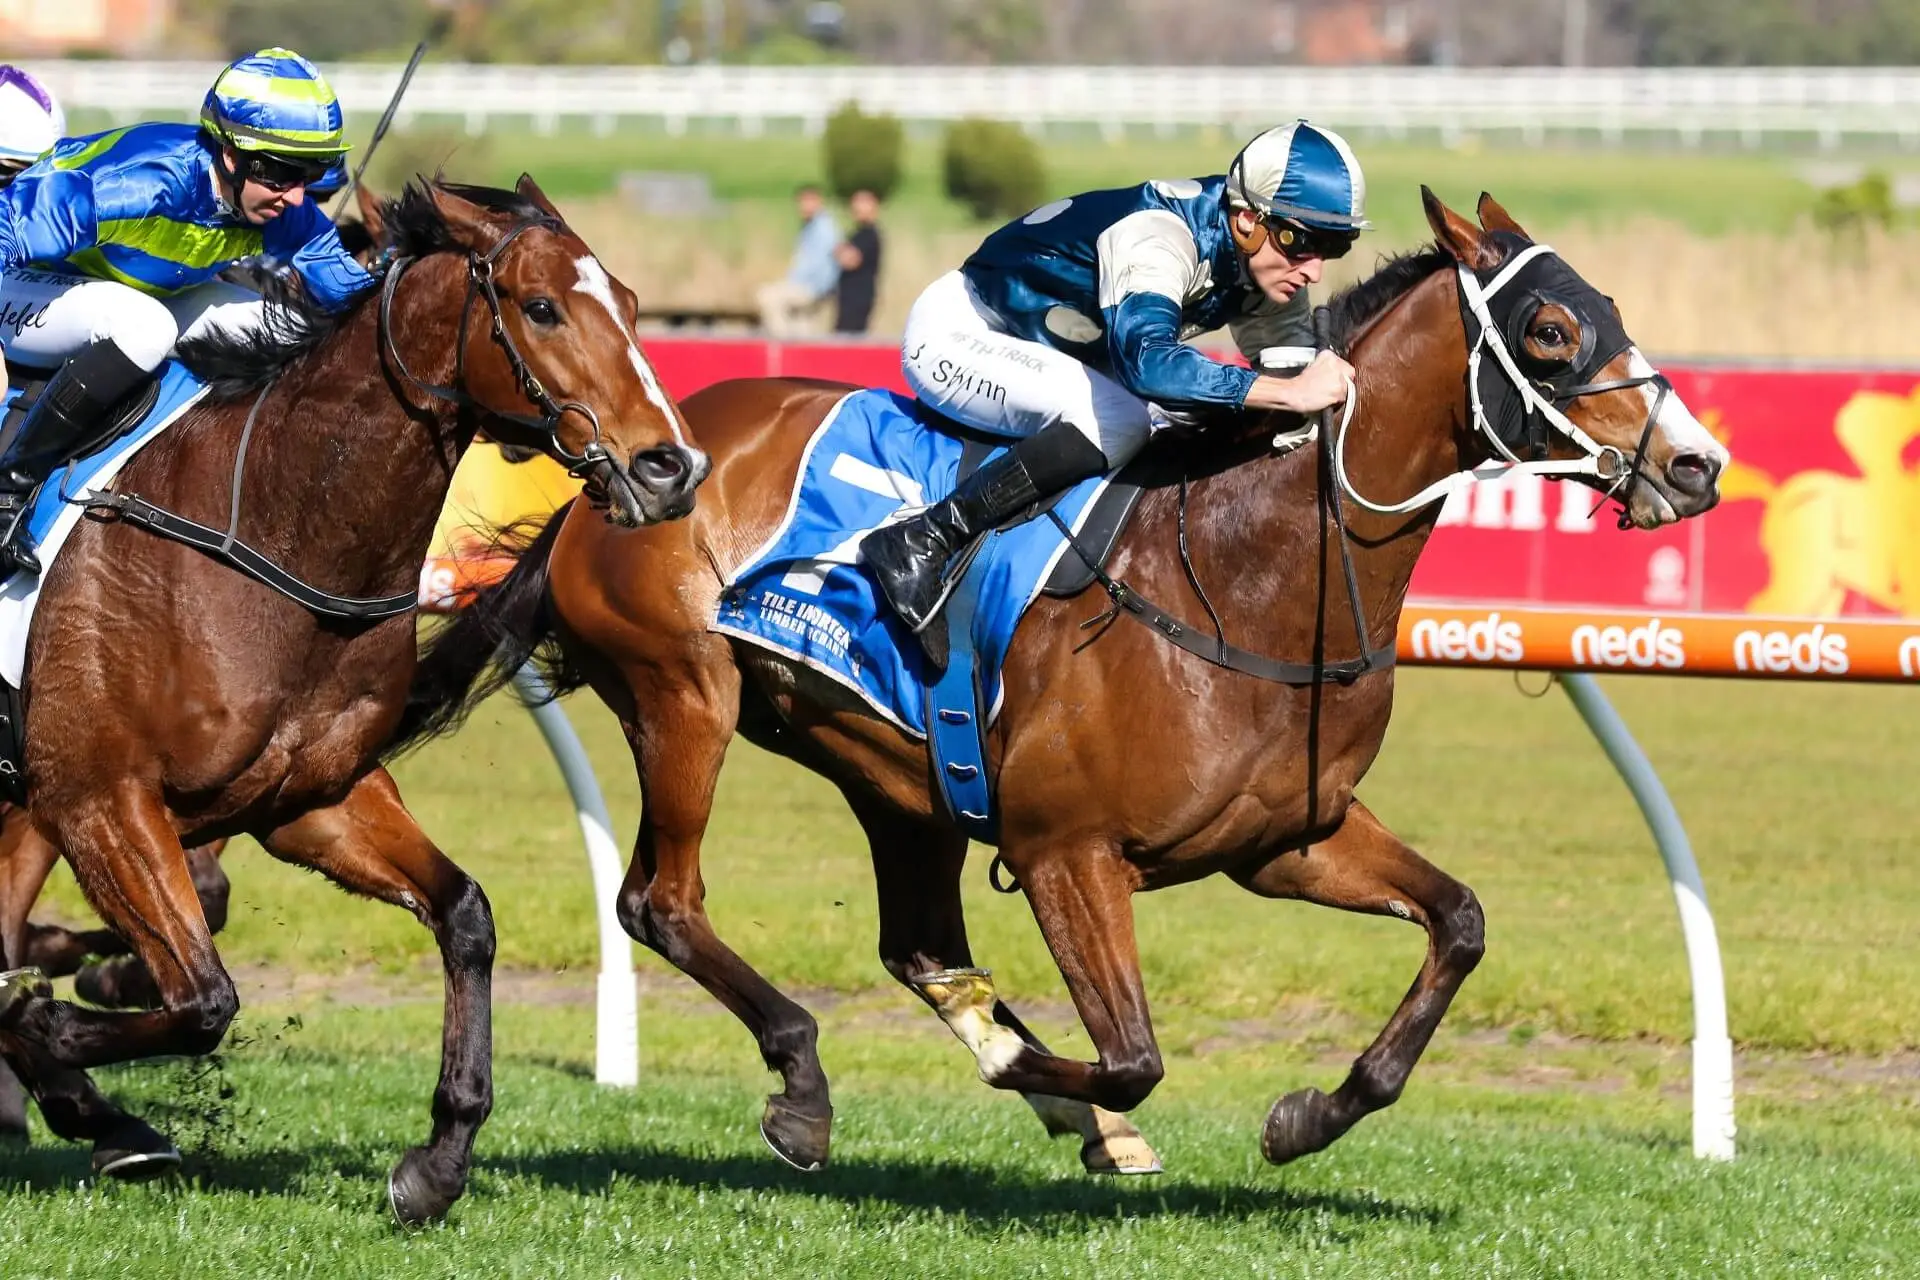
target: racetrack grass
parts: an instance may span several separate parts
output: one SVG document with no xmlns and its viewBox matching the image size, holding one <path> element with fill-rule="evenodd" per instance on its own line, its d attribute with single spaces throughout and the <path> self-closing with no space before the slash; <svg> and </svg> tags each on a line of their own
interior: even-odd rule
<svg viewBox="0 0 1920 1280">
<path fill-rule="evenodd" d="M 1920 789 L 1912 784 L 1919 693 L 1900 687 L 1776 685 L 1665 678 L 1603 680 L 1667 782 L 1696 847 L 1726 956 L 1733 1036 L 1760 1049 L 1878 1054 L 1920 1047 L 1919 857 Z M 1691 1025 L 1682 945 L 1666 877 L 1637 810 L 1562 695 L 1528 700 L 1505 674 L 1405 670 L 1384 752 L 1359 792 L 1398 833 L 1480 893 L 1488 920 L 1488 953 L 1450 1015 L 1460 1026 L 1532 1029 L 1588 1038 L 1685 1040 Z M 702 858 L 710 908 L 721 936 L 779 985 L 844 992 L 892 988 L 875 957 L 876 910 L 863 841 L 836 791 L 817 777 L 736 741 Z M 583 985 L 597 963 L 588 872 L 562 785 L 530 719 L 504 698 L 487 705 L 464 732 L 401 762 L 397 776 L 423 826 L 487 888 L 496 909 L 502 967 L 575 973 Z M 1186 1010 L 1227 1021 L 1296 1015 L 1303 1006 L 1357 1019 L 1367 1037 L 1392 1008 L 1420 963 L 1424 936 L 1404 923 L 1258 899 L 1219 879 L 1136 898 L 1144 971 L 1155 1010 Z M 233 920 L 219 942 L 230 963 L 303 973 L 372 970 L 433 978 L 439 969 L 428 933 L 402 911 L 348 898 L 246 846 L 232 854 Z M 1022 899 L 991 893 L 978 855 L 964 877 L 975 954 L 1014 1002 L 1062 1001 L 1065 993 Z M 587 694 L 569 707 L 594 758 L 624 845 L 638 821 L 630 759 L 609 713 Z M 87 918 L 62 867 L 57 899 L 41 913 Z M 671 973 L 661 960 L 641 951 L 645 972 Z"/>
<path fill-rule="evenodd" d="M 165 1065 L 105 1073 L 109 1086 L 183 1139 L 189 1185 L 83 1187 L 84 1152 L 43 1143 L 0 1162 L 0 1274 L 14 1280 L 61 1276 L 934 1277 L 1010 1276 L 1836 1276 L 1905 1274 L 1920 1242 L 1920 1138 L 1909 1097 L 1896 1107 L 1876 1092 L 1748 1101 L 1738 1162 L 1714 1167 L 1690 1158 L 1664 1069 L 1609 1083 L 1547 1087 L 1486 1082 L 1439 1061 L 1392 1112 L 1369 1120 L 1331 1150 L 1280 1171 L 1260 1162 L 1254 1136 L 1273 1092 L 1337 1074 L 1301 1045 L 1232 1046 L 1173 1056 L 1167 1083 L 1136 1115 L 1169 1167 L 1160 1178 L 1098 1181 L 1079 1173 L 1071 1144 L 1049 1142 L 1020 1103 L 972 1082 L 960 1051 L 924 1011 L 880 1016 L 859 1001 L 826 1012 L 821 1050 L 837 1087 L 833 1162 L 811 1177 L 779 1165 L 753 1131 L 766 1078 L 724 1015 L 671 996 L 648 998 L 642 1088 L 629 1094 L 587 1080 L 588 1010 L 505 1005 L 498 1020 L 498 1109 L 481 1137 L 473 1185 L 446 1227 L 404 1236 L 387 1222 L 380 1196 L 391 1160 L 423 1133 L 437 1037 L 437 1002 L 308 1012 L 297 1028 L 255 1014 L 255 1033 L 212 1077 Z"/>
</svg>

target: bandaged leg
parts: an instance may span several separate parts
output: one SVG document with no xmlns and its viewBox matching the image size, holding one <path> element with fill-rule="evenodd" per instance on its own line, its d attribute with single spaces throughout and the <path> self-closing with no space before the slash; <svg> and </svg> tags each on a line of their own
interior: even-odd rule
<svg viewBox="0 0 1920 1280">
<path fill-rule="evenodd" d="M 996 997 L 990 970 L 969 968 L 941 970 L 914 977 L 911 984 L 955 1035 L 974 1054 L 981 1080 L 992 1085 L 1029 1046 L 1019 1032 L 994 1020 Z M 1086 1170 L 1098 1173 L 1155 1173 L 1161 1170 L 1159 1158 L 1139 1132 L 1125 1117 L 1088 1104 L 1052 1096 L 1022 1093 L 1051 1136 L 1079 1136 L 1082 1140 L 1081 1159 Z"/>
</svg>

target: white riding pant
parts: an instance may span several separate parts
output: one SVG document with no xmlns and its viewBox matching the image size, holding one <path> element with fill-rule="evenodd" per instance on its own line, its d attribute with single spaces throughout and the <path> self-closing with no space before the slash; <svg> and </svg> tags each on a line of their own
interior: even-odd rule
<svg viewBox="0 0 1920 1280">
<path fill-rule="evenodd" d="M 154 297 L 119 282 L 32 269 L 20 269 L 0 274 L 0 347 L 8 358 L 29 366 L 55 368 L 91 342 L 110 339 L 138 367 L 150 371 L 158 367 L 180 340 L 218 330 L 241 331 L 260 325 L 265 303 L 257 293 L 215 279 L 171 297 Z"/>
<path fill-rule="evenodd" d="M 1058 420 L 1070 423 L 1101 449 L 1111 467 L 1120 466 L 1141 450 L 1159 420 L 1150 406 L 1110 378 L 1055 348 L 997 331 L 962 273 L 956 269 L 926 287 L 906 318 L 902 369 L 915 396 L 941 413 L 982 432 L 1017 438 L 1029 436 Z"/>
</svg>

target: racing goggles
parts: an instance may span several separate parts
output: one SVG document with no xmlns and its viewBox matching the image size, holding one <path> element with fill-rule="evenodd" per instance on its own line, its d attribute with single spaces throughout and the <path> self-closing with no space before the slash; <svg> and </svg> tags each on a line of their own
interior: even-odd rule
<svg viewBox="0 0 1920 1280">
<path fill-rule="evenodd" d="M 1339 259 L 1349 252 L 1358 236 L 1358 231 L 1336 230 L 1310 227 L 1291 219 L 1269 218 L 1266 222 L 1269 237 L 1283 255 L 1294 262 L 1315 258 L 1327 260 Z"/>
<path fill-rule="evenodd" d="M 296 187 L 310 186 L 322 180 L 330 171 L 337 160 L 337 156 L 292 157 L 263 152 L 251 152 L 246 159 L 246 179 L 275 192 L 284 192 Z"/>
</svg>

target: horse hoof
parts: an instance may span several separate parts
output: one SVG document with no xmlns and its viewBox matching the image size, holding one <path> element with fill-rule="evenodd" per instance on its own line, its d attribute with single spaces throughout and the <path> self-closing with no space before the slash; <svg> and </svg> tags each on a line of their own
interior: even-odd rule
<svg viewBox="0 0 1920 1280">
<path fill-rule="evenodd" d="M 140 1120 L 130 1119 L 96 1144 L 92 1155 L 91 1166 L 95 1176 L 128 1182 L 143 1181 L 166 1175 L 178 1169 L 182 1160 L 180 1153 L 170 1141 Z"/>
<path fill-rule="evenodd" d="M 1339 1124 L 1333 1114 L 1332 1099 L 1317 1088 L 1310 1087 L 1284 1096 L 1275 1103 L 1265 1123 L 1261 1141 L 1262 1154 L 1271 1163 L 1279 1165 L 1322 1150 L 1339 1137 L 1347 1126 Z"/>
<path fill-rule="evenodd" d="M 1130 1136 L 1111 1136 L 1085 1141 L 1081 1153 L 1083 1167 L 1089 1173 L 1103 1175 L 1155 1175 L 1163 1172 L 1163 1166 L 1156 1152 L 1137 1134 Z"/>
<path fill-rule="evenodd" d="M 463 1190 L 457 1186 L 450 1194 L 437 1186 L 430 1155 L 423 1147 L 408 1150 L 390 1176 L 387 1190 L 389 1206 L 399 1226 L 411 1230 L 422 1228 L 444 1218 Z"/>
<path fill-rule="evenodd" d="M 27 967 L 0 972 L 0 1012 L 4 1012 L 14 1003 L 22 999 L 37 997 L 51 998 L 53 993 L 51 983 L 38 967 Z"/>
<path fill-rule="evenodd" d="M 789 1101 L 777 1095 L 769 1097 L 760 1126 L 760 1134 L 775 1155 L 797 1170 L 807 1173 L 818 1172 L 828 1159 L 832 1118 L 830 1107 L 825 1116 L 809 1116 L 797 1111 Z"/>
</svg>

